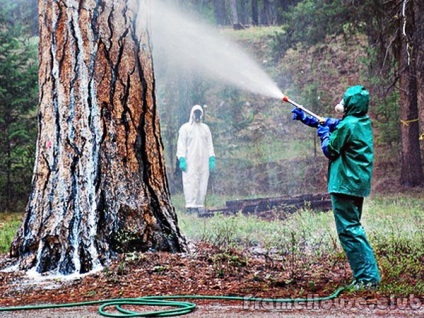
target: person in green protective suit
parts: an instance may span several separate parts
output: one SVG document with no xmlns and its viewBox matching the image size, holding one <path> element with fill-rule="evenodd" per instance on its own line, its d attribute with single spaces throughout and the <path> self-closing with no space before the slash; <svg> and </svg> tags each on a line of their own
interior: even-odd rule
<svg viewBox="0 0 424 318">
<path fill-rule="evenodd" d="M 373 166 L 373 137 L 371 120 L 367 114 L 369 105 L 369 93 L 361 84 L 347 88 L 343 99 L 336 109 L 343 111 L 343 119 L 326 118 L 325 123 L 319 123 L 316 119 L 307 116 L 298 109 L 293 109 L 293 118 L 313 127 L 317 127 L 323 153 L 329 159 L 328 174 L 328 191 L 331 197 L 338 237 L 345 252 L 354 276 L 353 286 L 357 288 L 377 286 L 381 280 L 375 256 L 366 236 L 361 220 L 364 198 L 370 194 Z"/>
</svg>

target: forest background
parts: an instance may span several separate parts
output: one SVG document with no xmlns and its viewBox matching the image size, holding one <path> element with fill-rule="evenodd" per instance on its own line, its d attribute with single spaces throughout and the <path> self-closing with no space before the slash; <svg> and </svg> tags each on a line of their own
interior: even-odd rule
<svg viewBox="0 0 424 318">
<path fill-rule="evenodd" d="M 422 5 L 419 1 L 363 1 L 269 0 L 257 1 L 168 0 L 168 4 L 176 4 L 184 11 L 201 16 L 204 21 L 216 27 L 218 33 L 240 44 L 274 80 L 283 92 L 309 109 L 324 116 L 336 116 L 333 109 L 348 86 L 360 83 L 367 87 L 371 94 L 370 115 L 374 124 L 376 155 L 373 192 L 401 192 L 405 190 L 422 192 L 423 178 L 422 156 L 424 149 L 424 102 L 422 84 L 423 40 L 419 31 L 423 19 L 416 14 Z M 280 101 L 253 94 L 225 84 L 221 81 L 205 78 L 193 73 L 190 68 L 177 72 L 165 64 L 155 64 L 156 92 L 166 159 L 168 179 L 173 196 L 182 192 L 180 172 L 177 168 L 175 155 L 178 127 L 187 121 L 191 107 L 196 104 L 207 105 L 205 121 L 212 129 L 217 156 L 217 169 L 210 179 L 210 193 L 238 198 L 318 192 L 325 192 L 327 160 L 322 156 L 315 132 L 291 120 L 291 108 Z M 37 81 L 38 56 L 37 1 L 12 1 L 0 0 L 0 211 L 23 211 L 31 189 L 37 131 L 38 86 Z M 208 201 L 208 207 L 223 203 Z"/>
</svg>

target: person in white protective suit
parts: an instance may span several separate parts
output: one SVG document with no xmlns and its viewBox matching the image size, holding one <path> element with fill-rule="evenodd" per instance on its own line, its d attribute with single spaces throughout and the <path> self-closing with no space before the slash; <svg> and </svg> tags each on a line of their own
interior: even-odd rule
<svg viewBox="0 0 424 318">
<path fill-rule="evenodd" d="M 208 126 L 203 122 L 203 108 L 199 105 L 194 105 L 191 110 L 189 121 L 181 126 L 178 133 L 177 150 L 177 157 L 179 161 L 179 167 L 182 171 L 183 188 L 185 199 L 187 213 L 193 213 L 197 212 L 200 215 L 205 212 L 205 208 L 204 204 L 208 185 L 209 173 L 215 169 L 215 156 L 211 132 Z"/>
</svg>

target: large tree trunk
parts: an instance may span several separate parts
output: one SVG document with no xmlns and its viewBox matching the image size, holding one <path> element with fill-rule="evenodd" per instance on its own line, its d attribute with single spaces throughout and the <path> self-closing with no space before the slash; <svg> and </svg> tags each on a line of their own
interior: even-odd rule
<svg viewBox="0 0 424 318">
<path fill-rule="evenodd" d="M 399 56 L 400 76 L 401 125 L 402 150 L 401 167 L 401 185 L 414 187 L 423 184 L 424 180 L 419 141 L 418 86 L 417 76 L 422 70 L 418 71 L 416 58 L 417 56 L 417 48 L 414 41 L 416 39 L 415 34 L 421 32 L 414 20 L 413 6 L 405 4 L 404 27 L 405 33 L 402 34 Z"/>
<path fill-rule="evenodd" d="M 421 13 L 424 12 L 424 1 L 420 1 L 416 0 L 418 1 L 414 1 L 414 7 L 413 11 L 415 24 L 421 31 L 414 33 L 414 42 L 416 46 L 416 62 L 417 76 L 418 98 L 418 105 L 420 132 L 420 143 L 421 153 L 424 154 L 424 32 L 421 32 L 424 25 L 424 15 Z"/>
<path fill-rule="evenodd" d="M 261 24 L 267 26 L 271 24 L 270 15 L 270 4 L 269 0 L 263 0 L 263 4 L 261 14 Z"/>
<path fill-rule="evenodd" d="M 230 0 L 230 5 L 232 21 L 233 26 L 238 25 L 239 23 L 238 13 L 237 6 L 237 0 Z"/>
<path fill-rule="evenodd" d="M 240 23 L 242 23 L 244 25 L 248 23 L 247 10 L 247 5 L 246 1 L 241 1 L 240 4 L 239 17 Z"/>
<path fill-rule="evenodd" d="M 284 22 L 284 12 L 287 10 L 288 4 L 287 0 L 277 0 L 276 9 L 276 21 L 277 25 L 282 25 Z"/>
<path fill-rule="evenodd" d="M 137 0 L 60 1 L 39 0 L 40 48 L 39 83 L 40 90 L 39 111 L 39 131 L 33 181 L 33 188 L 22 224 L 11 246 L 11 257 L 17 257 L 20 269 L 35 268 L 38 272 L 83 273 L 101 266 L 116 252 L 157 250 L 175 252 L 185 251 L 186 242 L 179 230 L 167 183 L 162 144 L 154 91 L 155 86 L 149 39 L 146 27 L 146 0 L 140 0 L 142 8 L 138 9 Z"/>
</svg>

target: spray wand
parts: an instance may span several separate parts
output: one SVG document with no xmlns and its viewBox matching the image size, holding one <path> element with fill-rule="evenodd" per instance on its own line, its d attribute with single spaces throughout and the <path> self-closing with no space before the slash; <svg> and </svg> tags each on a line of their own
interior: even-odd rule
<svg viewBox="0 0 424 318">
<path fill-rule="evenodd" d="M 324 123 L 325 122 L 325 118 L 321 117 L 322 116 L 317 115 L 311 111 L 307 109 L 301 105 L 291 100 L 288 96 L 284 95 L 283 96 L 282 101 L 286 102 L 291 104 L 297 108 L 301 109 L 301 110 L 317 119 L 320 123 Z"/>
</svg>

